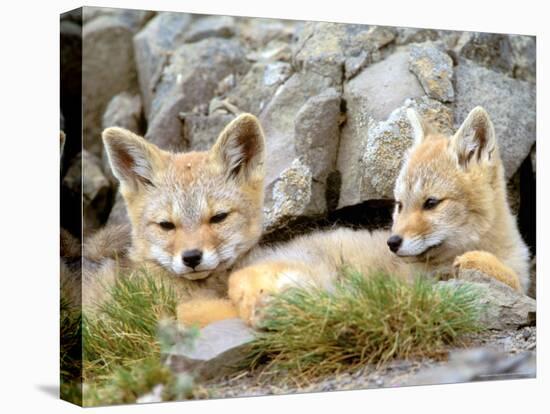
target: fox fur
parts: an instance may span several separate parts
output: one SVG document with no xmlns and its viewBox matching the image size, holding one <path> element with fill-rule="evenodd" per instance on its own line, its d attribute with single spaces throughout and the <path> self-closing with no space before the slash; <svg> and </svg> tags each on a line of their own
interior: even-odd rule
<svg viewBox="0 0 550 414">
<path fill-rule="evenodd" d="M 520 291 L 527 290 L 529 252 L 521 237 L 507 202 L 504 175 L 493 126 L 486 111 L 477 106 L 470 114 L 456 133 L 451 138 L 434 131 L 412 109 L 407 113 L 414 133 L 414 143 L 406 157 L 395 185 L 395 206 L 392 231 L 353 230 L 345 228 L 309 234 L 276 246 L 257 246 L 262 226 L 263 188 L 265 147 L 262 129 L 256 118 L 249 114 L 240 115 L 226 127 L 210 151 L 173 154 L 163 151 L 132 133 L 120 128 L 107 128 L 103 134 L 104 144 L 127 207 L 131 223 L 130 265 L 143 264 L 183 283 L 198 287 L 178 305 L 178 319 L 185 324 L 196 323 L 204 325 L 216 320 L 238 316 L 255 326 L 261 316 L 261 309 L 271 295 L 292 286 L 315 286 L 331 290 L 345 265 L 366 274 L 381 270 L 409 279 L 416 274 L 457 274 L 459 269 L 478 269 Z M 186 252 L 201 252 L 199 262 L 186 265 Z"/>
</svg>

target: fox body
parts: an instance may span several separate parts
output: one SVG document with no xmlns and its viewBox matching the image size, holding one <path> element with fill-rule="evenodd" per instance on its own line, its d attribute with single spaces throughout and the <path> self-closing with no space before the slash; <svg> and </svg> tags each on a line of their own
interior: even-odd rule
<svg viewBox="0 0 550 414">
<path fill-rule="evenodd" d="M 365 274 L 380 270 L 408 278 L 420 273 L 451 273 L 457 269 L 478 269 L 519 290 L 526 290 L 528 285 L 528 250 L 521 238 L 507 202 L 503 170 L 491 121 L 483 109 L 476 107 L 453 137 L 447 137 L 431 130 L 413 110 L 408 113 L 414 133 L 414 143 L 403 165 L 395 186 L 396 203 L 392 231 L 376 231 L 341 229 L 304 235 L 284 244 L 262 247 L 257 246 L 262 226 L 264 159 L 264 139 L 261 127 L 254 116 L 246 114 L 237 118 L 226 127 L 210 151 L 175 154 L 163 151 L 128 131 L 118 128 L 104 130 L 103 138 L 114 174 L 119 180 L 131 223 L 132 244 L 129 255 L 133 263 L 143 263 L 185 283 L 203 287 L 202 291 L 182 301 L 177 310 L 180 322 L 206 324 L 215 320 L 238 316 L 253 325 L 257 323 L 262 307 L 271 295 L 291 286 L 315 286 L 331 290 L 344 267 L 349 266 Z"/>
</svg>

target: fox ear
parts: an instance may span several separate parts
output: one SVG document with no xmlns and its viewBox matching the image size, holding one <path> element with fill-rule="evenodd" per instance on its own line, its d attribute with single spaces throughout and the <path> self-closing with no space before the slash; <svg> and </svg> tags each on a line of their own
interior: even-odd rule
<svg viewBox="0 0 550 414">
<path fill-rule="evenodd" d="M 418 113 L 415 109 L 408 108 L 406 112 L 410 124 L 413 132 L 414 145 L 420 144 L 425 138 L 429 133 L 429 127 L 423 119 Z"/>
<path fill-rule="evenodd" d="M 114 175 L 121 183 L 129 185 L 136 189 L 138 185 L 152 185 L 154 172 L 162 167 L 163 159 L 161 150 L 141 137 L 123 128 L 115 127 L 111 127 L 103 130 L 102 137 L 112 171 Z"/>
<path fill-rule="evenodd" d="M 243 176 L 247 179 L 254 178 L 263 179 L 263 170 L 265 146 L 265 141 L 262 129 L 260 124 L 256 117 L 250 114 L 242 114 L 228 124 L 221 133 L 218 138 L 211 151 L 211 155 L 215 161 L 221 166 L 230 178 L 235 178 Z"/>
<path fill-rule="evenodd" d="M 455 154 L 459 164 L 465 169 L 472 162 L 490 162 L 496 147 L 496 138 L 493 125 L 488 114 L 483 108 L 478 106 L 471 111 L 459 129 L 451 140 L 451 147 Z"/>
</svg>

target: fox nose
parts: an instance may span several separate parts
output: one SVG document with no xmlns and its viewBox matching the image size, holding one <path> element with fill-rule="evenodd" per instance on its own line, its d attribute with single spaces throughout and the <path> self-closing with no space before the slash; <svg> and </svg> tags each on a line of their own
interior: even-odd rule
<svg viewBox="0 0 550 414">
<path fill-rule="evenodd" d="M 402 243 L 403 239 L 398 235 L 393 235 L 387 240 L 387 244 L 392 252 L 394 252 L 394 253 L 398 251 Z"/>
<path fill-rule="evenodd" d="M 182 258 L 185 265 L 194 269 L 195 267 L 199 265 L 202 259 L 202 251 L 201 251 L 197 249 L 190 249 L 192 250 L 187 250 L 183 252 Z"/>
</svg>

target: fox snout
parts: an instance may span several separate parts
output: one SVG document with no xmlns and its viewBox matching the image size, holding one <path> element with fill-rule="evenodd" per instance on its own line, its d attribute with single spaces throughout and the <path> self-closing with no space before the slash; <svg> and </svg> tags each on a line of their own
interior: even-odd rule
<svg viewBox="0 0 550 414">
<path fill-rule="evenodd" d="M 397 235 L 392 235 L 387 239 L 387 244 L 391 251 L 395 253 L 397 252 L 402 244 L 403 240 L 401 236 Z"/>
<path fill-rule="evenodd" d="M 201 250 L 197 249 L 190 249 L 192 250 L 187 250 L 183 252 L 182 257 L 183 263 L 194 270 L 201 263 L 202 259 L 203 253 Z"/>
</svg>

